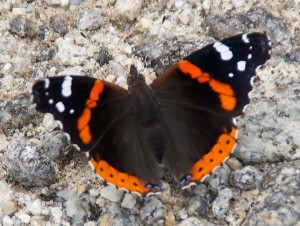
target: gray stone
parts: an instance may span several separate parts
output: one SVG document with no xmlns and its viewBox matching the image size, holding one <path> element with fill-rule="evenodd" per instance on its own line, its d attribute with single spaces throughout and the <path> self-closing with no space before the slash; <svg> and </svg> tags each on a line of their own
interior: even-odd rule
<svg viewBox="0 0 300 226">
<path fill-rule="evenodd" d="M 61 39 L 57 40 L 56 41 L 58 47 L 58 51 L 56 56 L 63 64 L 64 65 L 78 66 L 82 64 L 86 60 L 85 55 L 82 48 L 78 46 L 73 44 L 68 41 Z"/>
<path fill-rule="evenodd" d="M 204 216 L 207 212 L 209 209 L 210 204 L 209 201 L 208 197 L 204 197 L 193 195 L 195 196 L 190 197 L 190 199 L 188 203 L 188 210 L 187 210 L 189 215 L 195 215 Z"/>
<path fill-rule="evenodd" d="M 6 164 L 12 178 L 17 182 L 23 185 L 28 187 L 37 186 L 48 186 L 56 181 L 56 175 L 53 163 L 51 161 L 46 155 L 40 152 L 40 148 L 33 143 L 27 140 L 21 139 L 12 139 L 7 146 L 5 154 L 6 158 Z"/>
<path fill-rule="evenodd" d="M 245 225 L 287 225 L 291 226 L 296 225 L 300 220 L 300 161 L 298 160 L 293 162 L 281 164 L 275 167 L 265 176 L 265 180 L 263 182 L 261 192 L 258 198 L 258 203 L 254 207 L 250 209 L 247 219 L 244 221 Z"/>
<path fill-rule="evenodd" d="M 63 15 L 58 14 L 56 15 L 51 17 L 50 20 L 50 24 L 52 28 L 54 31 L 62 36 L 64 36 L 69 30 L 68 25 L 69 27 L 68 22 L 64 17 Z"/>
<path fill-rule="evenodd" d="M 43 147 L 45 151 L 49 158 L 53 161 L 62 156 L 63 155 L 63 151 L 65 148 L 69 143 L 69 141 L 66 134 L 64 132 L 60 131 L 53 131 L 51 132 L 46 134 L 41 137 L 41 139 L 43 142 Z"/>
<path fill-rule="evenodd" d="M 219 219 L 223 218 L 228 211 L 229 210 L 230 200 L 231 200 L 233 196 L 233 192 L 228 188 L 225 188 L 221 190 L 220 189 L 217 198 L 213 201 L 212 206 L 212 212 L 215 218 Z"/>
<path fill-rule="evenodd" d="M 222 14 L 215 15 L 206 17 L 203 23 L 203 27 L 208 27 L 208 31 L 211 36 L 218 38 L 223 38 L 231 36 L 231 35 L 243 32 L 248 32 L 249 30 L 264 31 L 269 35 L 272 42 L 280 43 L 285 41 L 289 42 L 292 36 L 290 32 L 285 25 L 282 20 L 276 17 L 270 12 L 262 8 L 254 8 L 243 14 L 238 14 L 233 11 Z"/>
<path fill-rule="evenodd" d="M 231 175 L 231 182 L 233 185 L 241 190 L 250 190 L 255 188 L 259 188 L 261 183 L 263 179 L 263 177 L 262 173 L 258 171 L 255 167 L 251 166 L 247 166 L 239 170 L 233 171 Z"/>
<path fill-rule="evenodd" d="M 94 53 L 93 58 L 98 62 L 100 66 L 102 66 L 109 63 L 110 60 L 112 60 L 112 56 L 109 53 L 107 49 L 108 48 L 102 47 L 101 47 L 98 52 Z"/>
<path fill-rule="evenodd" d="M 134 46 L 133 53 L 142 59 L 147 67 L 153 68 L 157 75 L 158 76 L 171 66 L 192 52 L 214 41 L 211 37 L 204 40 L 201 40 L 198 35 L 194 35 L 176 36 L 172 34 L 167 34 L 160 36 L 153 36 L 147 33 L 147 35 L 130 40 Z M 140 40 L 139 42 L 136 40 Z"/>
<path fill-rule="evenodd" d="M 57 206 L 63 206 L 62 211 L 62 215 L 59 209 L 53 209 L 51 210 L 53 218 L 60 219 L 61 216 L 61 218 L 70 222 L 70 221 L 74 224 L 78 225 L 79 224 L 83 224 L 87 218 L 88 219 L 97 209 L 95 207 L 95 202 L 94 198 L 86 194 L 77 193 L 71 190 L 67 189 L 66 190 L 62 190 L 57 193 L 57 197 L 54 202 Z"/>
<path fill-rule="evenodd" d="M 13 135 L 18 132 L 15 132 L 21 128 L 28 126 L 28 122 L 32 122 L 33 126 L 37 126 L 41 121 L 41 117 L 40 116 L 36 111 L 32 111 L 28 106 L 32 105 L 31 104 L 30 99 L 30 95 L 28 94 L 22 94 L 18 96 L 18 99 L 14 100 L 7 100 L 3 106 L 0 105 L 0 127 L 5 135 L 9 136 L 13 136 Z M 4 80 L 3 77 L 2 80 Z M 31 132 L 34 133 L 34 131 Z"/>
<path fill-rule="evenodd" d="M 114 187 L 109 185 L 110 186 L 105 187 L 100 191 L 100 195 L 104 198 L 109 200 L 113 202 L 119 202 L 122 198 L 124 194 L 124 191 L 120 189 L 118 189 Z"/>
<path fill-rule="evenodd" d="M 131 194 L 129 193 L 125 193 L 124 197 L 122 201 L 121 205 L 123 208 L 132 209 L 135 207 L 137 199 L 136 201 L 136 195 Z"/>
<path fill-rule="evenodd" d="M 163 204 L 157 197 L 153 196 L 151 197 L 149 197 L 145 202 L 144 206 L 141 207 L 139 212 L 140 214 L 140 219 L 148 225 L 152 225 L 155 223 L 164 222 L 164 220 L 167 214 L 165 206 Z"/>
<path fill-rule="evenodd" d="M 57 50 L 54 47 L 47 44 L 41 44 L 39 51 L 39 54 L 37 58 L 37 62 L 46 61 L 48 61 L 52 59 L 55 55 Z"/>
<path fill-rule="evenodd" d="M 240 14 L 237 15 L 230 12 L 227 13 L 214 15 L 205 17 L 204 21 L 203 22 L 203 27 L 207 27 L 208 29 L 208 34 L 211 36 L 219 39 L 230 36 L 237 33 L 238 32 L 242 32 L 247 31 L 247 20 L 245 16 Z"/>
<path fill-rule="evenodd" d="M 98 220 L 97 225 L 105 225 L 110 226 L 108 225 L 121 226 L 125 226 L 129 225 L 136 226 L 141 225 L 136 219 L 134 215 L 129 211 L 120 207 L 114 203 L 110 204 L 109 203 L 106 207 L 106 212 L 100 216 Z"/>
<path fill-rule="evenodd" d="M 127 20 L 131 21 L 135 19 L 139 14 L 142 8 L 143 2 L 145 1 L 141 0 L 117 0 L 115 5 L 116 7 L 116 14 L 118 14 L 120 18 L 122 18 L 121 22 L 123 22 Z"/>
<path fill-rule="evenodd" d="M 10 29 L 9 29 L 11 33 L 15 34 L 23 38 L 30 36 L 33 36 L 32 32 L 33 30 L 33 25 L 31 21 L 27 19 L 23 16 L 16 16 L 10 21 L 9 26 L 10 24 Z"/>
<path fill-rule="evenodd" d="M 96 11 L 91 10 L 87 10 L 79 13 L 77 20 L 77 28 L 81 30 L 95 30 L 99 29 L 102 25 L 104 21 L 104 19 L 100 13 Z"/>
</svg>

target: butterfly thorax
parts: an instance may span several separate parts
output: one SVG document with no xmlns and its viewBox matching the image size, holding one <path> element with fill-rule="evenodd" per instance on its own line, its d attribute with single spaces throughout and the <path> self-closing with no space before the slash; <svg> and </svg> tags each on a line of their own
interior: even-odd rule
<svg viewBox="0 0 300 226">
<path fill-rule="evenodd" d="M 134 73 L 129 80 L 128 83 L 129 87 L 128 90 L 130 101 L 129 101 L 132 113 L 139 119 L 141 123 L 145 125 L 149 125 L 157 122 L 158 107 L 153 98 L 152 92 L 149 86 L 146 85 L 144 78 L 144 76 L 140 74 L 137 77 Z"/>
</svg>

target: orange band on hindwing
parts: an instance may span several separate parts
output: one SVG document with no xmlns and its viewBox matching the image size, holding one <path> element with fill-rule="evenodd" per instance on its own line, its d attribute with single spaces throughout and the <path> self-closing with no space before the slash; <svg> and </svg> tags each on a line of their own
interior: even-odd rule
<svg viewBox="0 0 300 226">
<path fill-rule="evenodd" d="M 104 83 L 99 80 L 95 80 L 95 82 L 90 92 L 90 95 L 88 100 L 86 101 L 85 106 L 86 106 L 83 111 L 83 112 L 77 121 L 77 129 L 79 132 L 79 136 L 81 140 L 84 144 L 89 144 L 92 138 L 90 131 L 89 123 L 91 118 L 91 109 L 97 107 L 97 101 L 99 101 L 100 96 L 103 91 L 104 87 Z"/>
<path fill-rule="evenodd" d="M 178 63 L 178 70 L 179 68 L 182 73 L 189 75 L 192 79 L 197 79 L 198 82 L 202 84 L 204 83 L 208 83 L 212 90 L 217 93 L 223 109 L 226 110 L 230 111 L 234 110 L 235 107 L 237 103 L 236 102 L 234 91 L 229 84 L 223 83 L 214 79 L 209 73 L 204 72 L 198 67 L 190 62 L 186 60 L 183 60 Z"/>
<path fill-rule="evenodd" d="M 236 129 L 232 127 L 230 133 L 226 131 L 219 136 L 217 141 L 215 145 L 212 147 L 210 151 L 194 164 L 194 165 L 190 171 L 192 178 L 188 180 L 191 182 L 199 182 L 205 179 L 205 177 L 211 174 L 215 168 L 216 168 L 222 164 L 230 155 L 233 152 L 237 142 L 236 143 L 237 135 L 237 131 Z"/>
<path fill-rule="evenodd" d="M 150 192 L 151 191 L 145 187 L 147 183 L 141 180 L 136 177 L 119 171 L 113 167 L 109 165 L 106 161 L 102 160 L 98 161 L 91 157 L 90 162 L 94 169 L 97 174 L 103 179 L 107 182 L 112 184 L 116 186 L 117 188 L 121 188 L 126 190 L 130 192 L 134 192 L 139 194 L 142 195 L 146 194 Z"/>
</svg>

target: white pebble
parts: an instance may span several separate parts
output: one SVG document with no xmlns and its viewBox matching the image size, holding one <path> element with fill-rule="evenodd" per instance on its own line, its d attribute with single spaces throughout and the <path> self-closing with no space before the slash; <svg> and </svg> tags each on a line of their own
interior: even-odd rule
<svg viewBox="0 0 300 226">
<path fill-rule="evenodd" d="M 13 8 L 12 10 L 13 14 L 17 16 L 21 15 L 25 15 L 26 13 L 26 8 Z"/>
<path fill-rule="evenodd" d="M 95 197 L 99 195 L 99 193 L 100 193 L 98 189 L 90 189 L 90 191 L 89 192 L 91 196 Z"/>
<path fill-rule="evenodd" d="M 31 216 L 30 218 L 30 215 L 29 215 L 25 213 L 21 213 L 23 214 L 19 214 L 18 217 L 20 220 L 26 224 L 29 224 Z"/>
<path fill-rule="evenodd" d="M 61 221 L 62 213 L 63 215 L 61 208 L 59 207 L 51 207 L 50 211 L 52 216 L 53 216 L 54 220 L 56 223 L 60 223 Z"/>
<path fill-rule="evenodd" d="M 126 19 L 131 21 L 135 19 L 140 13 L 144 1 L 142 0 L 117 0 L 115 5 L 116 7 L 117 13 L 123 21 L 126 20 Z"/>
<path fill-rule="evenodd" d="M 118 202 L 122 199 L 124 192 L 123 190 L 117 189 L 112 186 L 108 186 L 106 187 L 105 187 L 101 190 L 100 195 L 104 198 L 109 200 L 113 202 Z"/>
<path fill-rule="evenodd" d="M 13 226 L 14 225 L 14 221 L 7 215 L 5 216 L 4 216 L 2 221 L 3 225 L 8 226 Z"/>
<path fill-rule="evenodd" d="M 40 215 L 42 211 L 42 207 L 41 200 L 38 199 L 36 200 L 29 205 L 29 211 L 34 215 Z"/>
<path fill-rule="evenodd" d="M 133 209 L 136 203 L 136 196 L 133 195 L 129 193 L 126 193 L 124 196 L 121 206 L 124 208 L 131 209 Z"/>
<path fill-rule="evenodd" d="M 12 65 L 13 64 L 7 63 L 6 63 L 3 68 L 4 71 L 9 71 L 11 69 Z"/>
</svg>

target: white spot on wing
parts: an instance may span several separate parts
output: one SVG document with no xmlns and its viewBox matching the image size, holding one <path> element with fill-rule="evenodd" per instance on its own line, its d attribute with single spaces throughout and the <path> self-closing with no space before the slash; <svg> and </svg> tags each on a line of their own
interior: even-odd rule
<svg viewBox="0 0 300 226">
<path fill-rule="evenodd" d="M 250 43 L 250 41 L 247 35 L 248 34 L 243 34 L 242 36 L 242 40 L 246 43 Z"/>
<path fill-rule="evenodd" d="M 248 54 L 247 58 L 250 60 L 251 58 L 252 60 L 252 54 Z"/>
<path fill-rule="evenodd" d="M 236 124 L 236 119 L 234 117 L 232 121 L 235 126 Z"/>
<path fill-rule="evenodd" d="M 50 84 L 50 81 L 47 77 L 44 81 L 44 88 L 47 89 L 48 89 Z"/>
<path fill-rule="evenodd" d="M 53 99 L 49 99 L 48 102 L 49 104 L 53 104 L 54 100 L 53 102 Z"/>
<path fill-rule="evenodd" d="M 72 109 L 69 111 L 71 115 L 72 114 L 74 113 L 74 109 Z"/>
<path fill-rule="evenodd" d="M 64 113 L 65 108 L 64 104 L 62 102 L 58 102 L 55 106 L 56 106 L 57 110 L 62 113 L 63 111 Z"/>
<path fill-rule="evenodd" d="M 244 71 L 246 67 L 246 62 L 244 61 L 239 61 L 237 64 L 237 69 L 240 71 Z"/>
<path fill-rule="evenodd" d="M 231 79 L 234 75 L 233 73 L 229 73 L 228 75 Z"/>
<path fill-rule="evenodd" d="M 221 54 L 221 59 L 224 60 L 229 60 L 233 57 L 233 53 L 230 51 L 229 47 L 224 44 L 220 42 L 216 42 L 213 46 L 216 50 L 218 52 Z"/>
<path fill-rule="evenodd" d="M 69 97 L 72 93 L 72 88 L 71 90 L 72 82 L 72 77 L 68 76 L 67 75 L 64 79 L 63 83 L 62 84 L 62 95 L 65 97 Z"/>
</svg>

